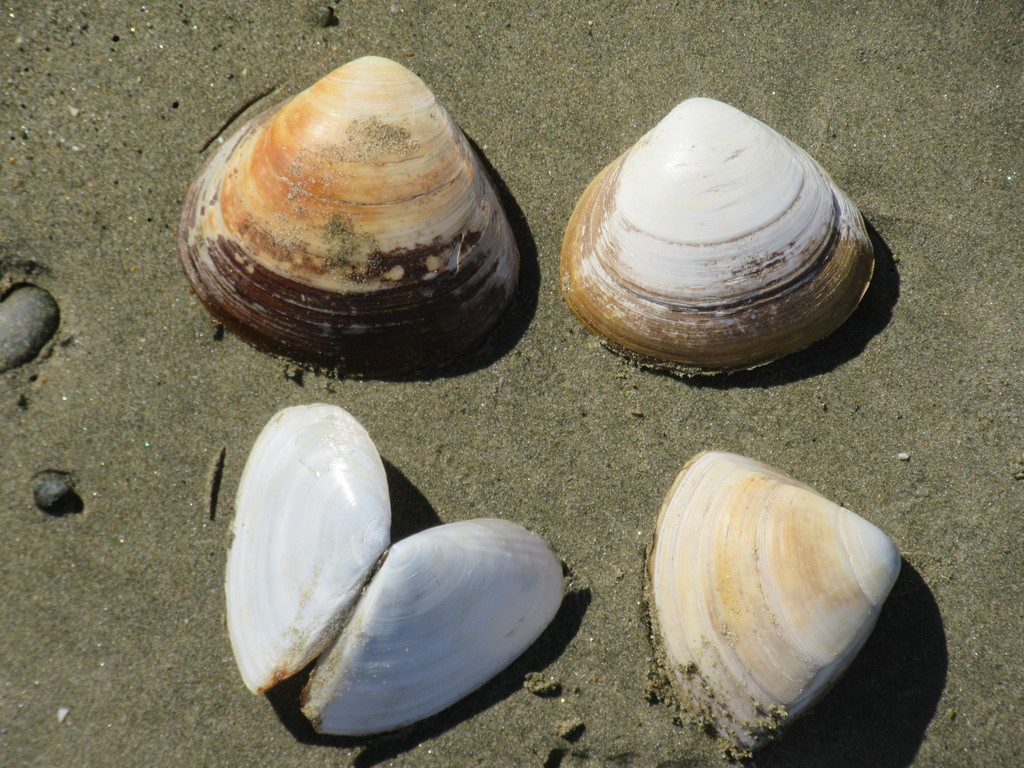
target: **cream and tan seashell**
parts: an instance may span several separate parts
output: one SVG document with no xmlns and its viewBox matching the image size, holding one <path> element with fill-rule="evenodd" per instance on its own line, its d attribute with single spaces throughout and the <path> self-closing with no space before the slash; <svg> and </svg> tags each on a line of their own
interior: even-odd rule
<svg viewBox="0 0 1024 768">
<path fill-rule="evenodd" d="M 555 616 L 563 595 L 561 564 L 544 539 L 509 521 L 494 519 L 467 520 L 430 528 L 391 545 L 387 477 L 370 435 L 349 413 L 336 406 L 319 404 L 286 408 L 272 418 L 254 443 L 239 485 L 225 584 L 230 642 L 244 682 L 255 694 L 264 692 L 319 657 L 302 695 L 302 709 L 319 732 L 340 735 L 367 735 L 398 729 L 445 709 L 498 674 L 534 642 Z"/>
<path fill-rule="evenodd" d="M 851 662 L 868 637 L 900 569 L 900 555 L 888 537 L 874 525 L 785 474 L 745 457 L 712 451 L 694 457 L 679 474 L 662 505 L 648 566 L 652 599 L 652 615 L 662 646 L 666 671 L 684 706 L 690 700 L 703 720 L 742 752 L 759 748 L 823 696 Z"/>
<path fill-rule="evenodd" d="M 519 257 L 514 239 L 490 180 L 466 137 L 418 77 L 392 60 L 366 56 L 342 66 L 290 100 L 253 118 L 210 157 L 189 190 L 177 235 L 182 266 L 192 288 L 213 316 L 238 336 L 261 349 L 302 363 L 347 374 L 390 374 L 450 360 L 482 343 L 508 307 L 518 278 Z"/>
<path fill-rule="evenodd" d="M 859 212 L 823 169 L 805 152 L 766 125 L 725 104 L 703 97 L 679 103 L 659 124 L 594 178 L 581 198 L 566 229 L 561 258 L 562 291 L 567 304 L 589 330 L 603 338 L 609 347 L 643 364 L 693 373 L 752 368 L 803 348 L 835 330 L 855 309 L 870 281 L 874 263 L 870 241 Z"/>
</svg>

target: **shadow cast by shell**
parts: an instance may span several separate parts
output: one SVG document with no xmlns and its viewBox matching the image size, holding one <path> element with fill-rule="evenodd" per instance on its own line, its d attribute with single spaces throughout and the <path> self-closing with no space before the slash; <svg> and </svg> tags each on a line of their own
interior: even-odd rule
<svg viewBox="0 0 1024 768">
<path fill-rule="evenodd" d="M 822 701 L 779 740 L 756 754 L 749 764 L 761 768 L 793 768 L 828 764 L 834 768 L 857 768 L 868 765 L 877 768 L 901 768 L 912 764 L 935 713 L 946 683 L 948 659 L 946 639 L 941 615 L 930 589 L 910 563 L 903 559 L 900 575 L 882 611 L 875 630 L 849 669 Z"/>
</svg>

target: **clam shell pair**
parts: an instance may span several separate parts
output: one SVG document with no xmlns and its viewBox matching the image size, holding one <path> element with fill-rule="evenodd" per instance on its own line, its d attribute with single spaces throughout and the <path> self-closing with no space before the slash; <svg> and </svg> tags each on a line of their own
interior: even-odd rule
<svg viewBox="0 0 1024 768">
<path fill-rule="evenodd" d="M 689 700 L 705 723 L 709 724 L 741 754 L 762 746 L 824 695 L 851 662 L 868 637 L 900 569 L 900 555 L 886 535 L 870 523 L 781 472 L 739 455 L 714 452 L 697 455 L 677 476 L 662 507 L 648 564 L 654 621 L 661 641 L 666 671 L 684 706 Z"/>
<path fill-rule="evenodd" d="M 643 364 L 689 373 L 724 371 L 756 367 L 803 348 L 832 332 L 853 312 L 868 286 L 874 265 L 869 237 L 857 208 L 808 154 L 766 125 L 725 104 L 701 97 L 679 103 L 658 125 L 600 173 L 586 189 L 569 222 L 562 247 L 561 276 L 564 299 L 587 328 L 604 339 L 607 346 Z"/>
<path fill-rule="evenodd" d="M 218 148 L 205 164 L 188 192 L 178 232 L 179 258 L 192 289 L 214 317 L 241 338 L 263 350 L 305 364 L 346 374 L 394 374 L 450 360 L 482 343 L 509 305 L 518 277 L 519 258 L 513 235 L 485 170 L 465 136 L 418 77 L 394 61 L 367 56 L 344 65 L 288 101 L 255 117 Z"/>
<path fill-rule="evenodd" d="M 496 519 L 471 520 L 434 527 L 390 545 L 390 507 L 385 469 L 368 433 L 349 413 L 335 406 L 321 404 L 286 408 L 271 419 L 254 444 L 240 482 L 226 575 L 227 625 L 235 657 L 245 685 L 260 694 L 319 658 L 302 696 L 302 710 L 321 733 L 360 736 L 398 729 L 447 708 L 497 674 L 532 644 L 554 617 L 563 596 L 561 563 L 543 539 L 510 522 Z"/>
</svg>

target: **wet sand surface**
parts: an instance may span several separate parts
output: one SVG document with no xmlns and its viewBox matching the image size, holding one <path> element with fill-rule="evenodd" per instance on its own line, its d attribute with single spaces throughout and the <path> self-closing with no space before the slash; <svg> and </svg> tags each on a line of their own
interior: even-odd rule
<svg viewBox="0 0 1024 768">
<path fill-rule="evenodd" d="M 818 708 L 753 760 L 755 766 L 882 766 L 1014 765 L 1024 761 L 1022 634 L 1024 573 L 1021 304 L 1024 294 L 1021 217 L 1024 21 L 1018 3 L 778 4 L 554 2 L 336 3 L 337 25 L 318 27 L 314 3 L 7 2 L 0 26 L 2 149 L 0 168 L 0 269 L 7 283 L 30 282 L 51 291 L 62 311 L 57 335 L 36 360 L 0 375 L 0 606 L 0 765 L 423 766 L 714 766 L 724 764 L 719 745 L 688 720 L 647 696 L 653 658 L 644 603 L 643 563 L 660 503 L 679 467 L 702 449 L 731 450 L 778 466 L 889 533 L 904 557 L 903 571 L 863 653 Z M 296 371 L 218 329 L 187 287 L 176 257 L 175 232 L 186 188 L 227 120 L 247 104 L 231 127 L 366 53 L 397 59 L 424 79 L 492 166 L 525 260 L 511 314 L 483 349 L 445 368 L 399 379 L 346 380 Z M 390 474 L 397 536 L 443 522 L 490 516 L 510 519 L 547 538 L 566 565 L 569 589 L 562 610 L 538 643 L 484 688 L 438 716 L 399 734 L 362 740 L 318 737 L 297 711 L 298 682 L 257 699 L 240 682 L 224 627 L 224 565 L 239 474 L 259 429 L 282 406 L 316 402 L 338 403 L 357 417 L 374 438 Z M 565 223 L 588 181 L 684 98 L 700 95 L 726 101 L 770 125 L 810 152 L 850 196 L 873 228 L 879 261 L 861 307 L 839 331 L 810 349 L 750 373 L 688 381 L 640 370 L 605 350 L 570 314 L 558 293 L 558 254 Z M 72 472 L 84 510 L 57 517 L 35 509 L 31 477 L 46 468 Z M 561 695 L 539 697 L 522 686 L 530 671 L 555 677 Z M 211 474 L 223 450 L 223 473 L 210 515 Z"/>
</svg>

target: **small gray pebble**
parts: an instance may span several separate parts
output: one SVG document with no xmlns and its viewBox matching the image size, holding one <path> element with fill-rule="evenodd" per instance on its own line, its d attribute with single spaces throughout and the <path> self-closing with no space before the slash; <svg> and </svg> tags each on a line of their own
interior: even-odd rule
<svg viewBox="0 0 1024 768">
<path fill-rule="evenodd" d="M 33 498 L 37 507 L 48 514 L 59 516 L 71 513 L 77 513 L 82 511 L 83 505 L 81 499 L 75 491 L 71 474 L 56 470 L 45 470 L 36 474 L 33 478 Z"/>
<path fill-rule="evenodd" d="M 35 285 L 18 285 L 0 301 L 0 372 L 19 366 L 33 359 L 53 335 L 59 325 L 59 309 L 57 303 L 47 291 Z"/>
<path fill-rule="evenodd" d="M 338 23 L 334 13 L 334 9 L 330 6 L 317 6 L 314 10 L 314 19 L 315 23 L 318 27 L 325 28 L 332 26 Z"/>
</svg>

